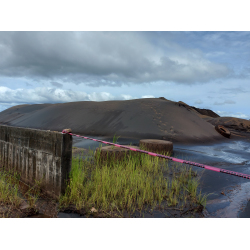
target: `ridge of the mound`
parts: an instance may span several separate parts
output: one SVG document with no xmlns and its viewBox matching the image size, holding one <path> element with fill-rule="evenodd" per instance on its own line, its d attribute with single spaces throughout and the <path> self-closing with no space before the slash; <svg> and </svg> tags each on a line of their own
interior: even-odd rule
<svg viewBox="0 0 250 250">
<path fill-rule="evenodd" d="M 200 109 L 193 106 L 191 106 L 181 101 L 178 102 L 180 106 L 183 106 L 190 110 L 194 110 L 201 118 L 212 117 L 214 118 L 221 117 L 213 111 L 209 109 Z"/>
<path fill-rule="evenodd" d="M 189 106 L 192 108 L 202 115 L 215 118 L 220 117 L 218 114 L 213 111 L 209 109 L 200 109 L 193 106 Z"/>
<path fill-rule="evenodd" d="M 216 125 L 221 125 L 229 129 L 238 131 L 243 132 L 250 132 L 250 122 L 249 120 L 233 117 L 220 117 L 216 118 L 206 118 L 206 121 L 210 123 L 215 126 Z"/>
</svg>

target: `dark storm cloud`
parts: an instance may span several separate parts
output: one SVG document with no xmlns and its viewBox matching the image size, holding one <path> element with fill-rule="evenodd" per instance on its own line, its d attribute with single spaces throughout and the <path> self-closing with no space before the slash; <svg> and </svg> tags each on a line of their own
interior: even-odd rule
<svg viewBox="0 0 250 250">
<path fill-rule="evenodd" d="M 158 36 L 158 33 L 130 32 L 0 32 L 0 75 L 12 77 L 24 77 L 39 80 L 46 79 L 55 82 L 58 80 L 66 82 L 83 83 L 93 86 L 99 86 L 103 85 L 114 86 L 120 86 L 121 84 L 153 82 L 158 81 L 172 81 L 178 83 L 185 83 L 190 84 L 200 82 L 207 82 L 214 79 L 226 77 L 230 74 L 229 68 L 222 63 L 219 63 L 206 59 L 201 50 L 188 48 L 180 44 L 175 43 L 172 38 L 173 33 L 165 33 L 165 36 Z"/>
</svg>

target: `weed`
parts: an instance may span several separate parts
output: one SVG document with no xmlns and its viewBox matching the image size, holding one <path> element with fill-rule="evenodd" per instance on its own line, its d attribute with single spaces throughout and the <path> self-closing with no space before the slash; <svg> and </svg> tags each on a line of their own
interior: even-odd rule
<svg viewBox="0 0 250 250">
<path fill-rule="evenodd" d="M 9 173 L 2 171 L 0 171 L 0 203 L 3 204 L 10 205 L 16 207 L 17 207 L 21 204 L 22 200 L 21 199 L 18 195 L 18 184 L 16 180 L 10 177 Z"/>
<path fill-rule="evenodd" d="M 121 136 L 116 137 L 116 132 L 113 138 L 113 142 L 114 144 L 117 143 L 117 142 L 120 137 Z M 112 145 L 112 149 L 116 146 Z"/>
<path fill-rule="evenodd" d="M 117 143 L 117 142 L 120 137 L 121 136 L 116 137 L 116 133 L 113 138 L 113 143 Z"/>
<path fill-rule="evenodd" d="M 30 207 L 34 207 L 38 198 L 40 193 L 40 189 L 42 181 L 35 180 L 35 184 L 24 193 L 24 195 L 27 199 L 30 206 Z"/>
<path fill-rule="evenodd" d="M 117 213 L 120 217 L 125 210 L 130 214 L 137 210 L 142 211 L 147 206 L 154 207 L 165 202 L 169 206 L 176 206 L 181 203 L 183 207 L 189 200 L 195 203 L 204 202 L 205 197 L 200 194 L 197 197 L 197 191 L 199 180 L 195 179 L 191 168 L 181 167 L 177 164 L 170 165 L 168 160 L 164 160 L 145 154 L 137 153 L 129 151 L 128 155 L 122 160 L 116 160 L 110 156 L 108 161 L 104 162 L 100 160 L 100 147 L 90 161 L 90 155 L 84 159 L 76 158 L 72 158 L 72 167 L 70 175 L 70 180 L 67 186 L 65 194 L 60 199 L 60 206 L 67 206 L 74 203 L 78 209 L 85 207 L 85 211 L 89 211 L 93 207 L 99 211 L 110 215 Z M 118 140 L 115 135 L 113 141 Z"/>
<path fill-rule="evenodd" d="M 2 216 L 7 217 L 11 216 L 11 212 L 14 210 L 19 208 L 22 202 L 26 199 L 28 202 L 30 207 L 32 208 L 34 207 L 40 193 L 40 189 L 41 181 L 36 181 L 35 185 L 30 188 L 24 193 L 19 192 L 20 174 L 16 172 L 7 171 L 1 170 L 0 173 L 0 205 L 2 205 L 9 208 L 7 213 L 6 213 Z M 22 198 L 23 195 L 25 199 Z"/>
</svg>

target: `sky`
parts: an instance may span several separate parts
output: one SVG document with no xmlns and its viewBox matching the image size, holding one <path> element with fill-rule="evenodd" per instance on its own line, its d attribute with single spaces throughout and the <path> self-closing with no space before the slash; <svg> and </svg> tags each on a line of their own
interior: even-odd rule
<svg viewBox="0 0 250 250">
<path fill-rule="evenodd" d="M 143 98 L 155 98 L 162 97 L 174 101 L 182 101 L 192 106 L 213 110 L 221 116 L 233 116 L 250 120 L 250 32 L 217 32 L 160 31 L 146 32 L 103 32 L 93 32 L 89 31 L 81 32 L 46 32 L 0 31 L 0 112 L 14 105 L 25 104 L 58 103 L 81 101 L 94 101 L 125 100 Z"/>
</svg>

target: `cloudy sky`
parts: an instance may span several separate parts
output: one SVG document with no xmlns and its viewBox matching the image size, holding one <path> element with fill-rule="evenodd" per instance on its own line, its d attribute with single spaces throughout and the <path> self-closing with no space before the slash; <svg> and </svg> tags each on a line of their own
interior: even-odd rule
<svg viewBox="0 0 250 250">
<path fill-rule="evenodd" d="M 95 32 L 14 32 L 0 31 L 0 111 L 19 104 L 57 103 L 80 101 L 92 101 L 123 100 L 152 97 L 162 97 L 175 101 L 182 101 L 192 106 L 211 109 L 222 116 L 233 116 L 250 120 L 250 32 Z"/>
</svg>

